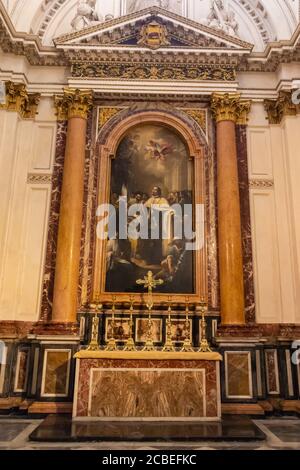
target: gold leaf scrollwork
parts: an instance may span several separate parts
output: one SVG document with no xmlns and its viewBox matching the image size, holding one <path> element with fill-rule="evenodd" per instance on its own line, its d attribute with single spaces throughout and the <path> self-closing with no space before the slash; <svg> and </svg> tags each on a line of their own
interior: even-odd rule
<svg viewBox="0 0 300 470">
<path fill-rule="evenodd" d="M 188 115 L 197 122 L 197 123 L 204 132 L 206 135 L 207 131 L 207 113 L 205 109 L 184 109 L 185 113 Z"/>
<path fill-rule="evenodd" d="M 99 109 L 98 127 L 98 131 L 99 130 L 113 117 L 120 112 L 122 108 L 112 107 L 105 107 Z"/>
<path fill-rule="evenodd" d="M 197 65 L 192 66 L 185 64 L 177 64 L 176 66 L 154 63 L 147 64 L 143 63 L 134 65 L 130 64 L 123 64 L 117 63 L 112 65 L 111 63 L 98 63 L 74 63 L 72 66 L 72 76 L 75 78 L 106 78 L 129 79 L 141 79 L 182 80 L 215 81 L 230 82 L 236 80 L 236 72 L 234 68 L 230 66 L 221 66 Z"/>
</svg>

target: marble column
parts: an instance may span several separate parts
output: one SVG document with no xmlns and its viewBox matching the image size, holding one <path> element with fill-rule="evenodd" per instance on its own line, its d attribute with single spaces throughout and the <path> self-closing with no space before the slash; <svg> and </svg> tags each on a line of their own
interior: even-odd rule
<svg viewBox="0 0 300 470">
<path fill-rule="evenodd" d="M 92 104 L 92 94 L 88 91 L 65 89 L 63 97 L 55 97 L 58 119 L 68 119 L 68 127 L 63 176 L 63 181 L 60 210 L 54 290 L 52 321 L 60 323 L 76 323 L 77 309 L 77 299 L 79 276 L 83 206 L 84 184 L 84 171 L 86 140 L 87 120 L 88 112 Z"/>
<path fill-rule="evenodd" d="M 222 325 L 245 325 L 245 305 L 244 292 L 241 217 L 237 157 L 236 132 L 236 123 L 246 119 L 250 108 L 250 102 L 241 101 L 239 94 L 213 94 L 211 104 L 212 113 L 217 123 L 217 128 L 218 202 L 218 220 L 219 254 L 220 287 L 221 303 L 221 315 Z"/>
</svg>

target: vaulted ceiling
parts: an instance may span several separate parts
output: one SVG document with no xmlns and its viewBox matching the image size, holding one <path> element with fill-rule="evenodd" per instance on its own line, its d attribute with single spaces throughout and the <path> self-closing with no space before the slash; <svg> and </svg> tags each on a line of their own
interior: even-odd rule
<svg viewBox="0 0 300 470">
<path fill-rule="evenodd" d="M 238 24 L 237 35 L 242 39 L 254 45 L 256 51 L 263 51 L 269 42 L 279 40 L 290 39 L 299 22 L 300 0 L 223 0 L 224 8 L 233 13 Z M 17 31 L 37 34 L 45 45 L 52 45 L 54 38 L 72 30 L 71 23 L 77 13 L 78 0 L 0 0 L 6 9 Z M 150 6 L 157 5 L 175 12 L 200 23 L 206 20 L 210 11 L 211 0 L 109 0 L 96 0 L 96 9 L 103 22 L 106 17 L 119 17 L 129 12 Z"/>
</svg>

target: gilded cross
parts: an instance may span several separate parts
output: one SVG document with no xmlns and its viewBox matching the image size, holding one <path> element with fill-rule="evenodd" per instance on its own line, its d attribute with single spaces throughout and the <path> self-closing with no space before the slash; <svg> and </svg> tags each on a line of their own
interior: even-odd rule
<svg viewBox="0 0 300 470">
<path fill-rule="evenodd" d="M 158 286 L 163 284 L 165 282 L 161 279 L 156 280 L 153 275 L 152 271 L 149 271 L 146 276 L 142 279 L 137 280 L 136 283 L 139 285 L 143 285 L 145 289 L 148 289 L 148 292 L 149 298 L 147 307 L 151 310 L 153 306 L 152 294 L 154 289 Z"/>
</svg>

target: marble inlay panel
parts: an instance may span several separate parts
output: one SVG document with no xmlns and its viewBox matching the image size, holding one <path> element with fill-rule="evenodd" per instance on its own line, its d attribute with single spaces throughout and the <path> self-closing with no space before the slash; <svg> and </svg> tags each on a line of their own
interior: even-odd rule
<svg viewBox="0 0 300 470">
<path fill-rule="evenodd" d="M 247 148 L 247 127 L 243 125 L 239 125 L 237 128 L 237 140 L 238 162 L 239 185 L 240 189 L 241 213 L 242 236 L 243 252 L 244 281 L 245 299 L 245 307 L 246 321 L 249 323 L 254 323 L 256 318 L 255 305 L 254 278 L 252 241 L 251 220 L 250 206 L 249 185 L 248 159 Z"/>
<path fill-rule="evenodd" d="M 67 132 L 67 121 L 57 123 L 56 149 L 52 180 L 52 189 L 49 221 L 45 268 L 44 275 L 43 290 L 41 314 L 41 320 L 46 321 L 51 320 L 53 297 L 54 281 L 57 243 L 59 220 L 61 193 L 63 177 L 64 158 Z"/>
<path fill-rule="evenodd" d="M 103 377 L 107 378 L 108 383 L 112 383 L 117 384 L 116 378 L 112 376 L 112 369 L 118 369 L 118 374 L 120 369 L 130 369 L 131 377 L 131 384 L 140 383 L 139 369 L 142 369 L 144 377 L 148 377 L 146 373 L 148 368 L 150 371 L 172 369 L 172 373 L 181 374 L 181 372 L 188 375 L 181 380 L 192 381 L 188 377 L 192 377 L 194 373 L 205 374 L 205 379 L 202 383 L 205 387 L 204 391 L 206 407 L 206 417 L 219 418 L 220 408 L 219 383 L 217 375 L 218 363 L 211 361 L 197 361 L 193 360 L 189 361 L 179 360 L 145 360 L 101 359 L 81 359 L 79 362 L 79 369 L 77 381 L 75 388 L 74 417 L 87 417 L 88 413 L 90 396 L 95 394 L 95 383 L 92 374 L 92 369 L 101 369 L 101 375 L 99 381 L 103 382 Z M 174 402 L 179 398 L 178 385 L 172 390 L 175 394 Z M 161 377 L 169 383 L 172 377 L 167 370 L 168 375 L 164 374 Z M 123 384 L 123 390 L 127 395 L 129 389 L 126 382 L 126 388 Z M 115 392 L 110 385 L 108 395 L 113 395 Z M 143 387 L 147 390 L 147 378 Z M 106 376 L 102 370 L 109 369 Z M 121 376 L 126 379 L 127 371 Z M 137 375 L 133 374 L 134 370 L 137 370 Z M 89 385 L 94 382 L 92 389 Z M 161 400 L 160 395 L 156 400 Z M 194 372 L 189 372 L 190 368 Z M 185 396 L 186 391 L 182 394 Z M 200 406 L 198 403 L 198 411 Z"/>
<path fill-rule="evenodd" d="M 71 350 L 46 350 L 45 353 L 43 373 L 42 386 L 42 396 L 57 397 L 64 397 L 68 395 L 69 389 L 70 359 L 71 361 Z"/>
<path fill-rule="evenodd" d="M 14 391 L 18 393 L 24 392 L 26 389 L 27 383 L 28 367 L 29 349 L 27 348 L 25 349 L 21 349 L 18 351 L 17 360 L 16 370 L 15 383 Z"/>
<path fill-rule="evenodd" d="M 268 393 L 271 395 L 277 395 L 280 393 L 279 378 L 278 361 L 277 352 L 278 351 L 271 349 L 265 351 L 266 370 L 267 380 L 267 385 Z"/>
<path fill-rule="evenodd" d="M 226 396 L 228 398 L 252 398 L 253 394 L 252 389 L 251 360 L 251 356 L 250 352 L 225 352 Z"/>
<path fill-rule="evenodd" d="M 181 417 L 194 418 L 206 416 L 205 403 L 205 371 L 201 370 L 147 369 L 101 369 L 92 371 L 92 382 L 89 409 L 89 417 L 114 418 L 122 417 L 127 418 L 148 418 L 152 417 L 161 418 Z"/>
<path fill-rule="evenodd" d="M 10 423 L 4 422 L 6 423 L 0 423 L 0 442 L 10 442 L 16 439 L 20 433 L 24 431 L 28 426 L 28 424 L 26 423 L 20 423 L 14 422 Z"/>
</svg>

